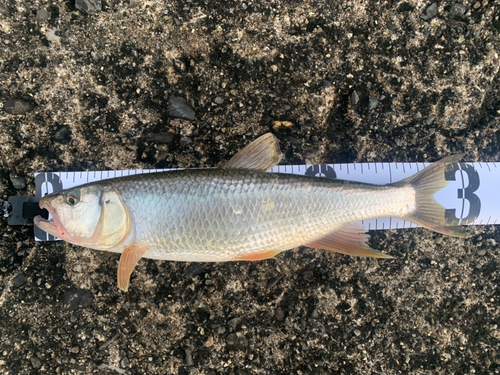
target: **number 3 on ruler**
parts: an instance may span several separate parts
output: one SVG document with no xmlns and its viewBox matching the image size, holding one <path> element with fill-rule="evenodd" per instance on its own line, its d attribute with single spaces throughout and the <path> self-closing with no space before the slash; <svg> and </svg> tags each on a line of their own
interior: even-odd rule
<svg viewBox="0 0 500 375">
<path fill-rule="evenodd" d="M 472 165 L 464 163 L 454 163 L 447 168 L 445 172 L 445 179 L 448 181 L 456 181 L 456 172 L 459 171 L 462 185 L 462 188 L 457 189 L 457 198 L 461 199 L 462 204 L 459 210 L 459 216 L 457 216 L 457 209 L 446 209 L 445 216 L 447 224 L 452 225 L 460 225 L 473 223 L 480 213 L 481 209 L 481 202 L 478 196 L 474 192 L 480 187 L 480 180 L 479 175 L 475 168 Z M 468 201 L 469 205 L 469 210 L 466 218 L 464 215 L 465 201 Z M 465 186 L 464 173 L 467 174 L 468 186 Z"/>
</svg>

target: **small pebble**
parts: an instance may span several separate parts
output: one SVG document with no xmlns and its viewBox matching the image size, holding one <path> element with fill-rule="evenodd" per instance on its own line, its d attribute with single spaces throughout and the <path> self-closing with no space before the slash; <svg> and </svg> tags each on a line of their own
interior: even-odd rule
<svg viewBox="0 0 500 375">
<path fill-rule="evenodd" d="M 58 129 L 54 135 L 54 139 L 58 141 L 64 140 L 65 139 L 69 137 L 70 133 L 70 127 L 68 126 L 63 126 L 59 129 Z"/>
<path fill-rule="evenodd" d="M 41 365 L 41 361 L 37 358 L 35 357 L 31 357 L 30 360 L 31 364 L 34 369 L 38 369 Z"/>
<path fill-rule="evenodd" d="M 15 189 L 19 190 L 25 188 L 27 184 L 26 182 L 26 178 L 21 176 L 18 176 L 12 173 L 10 175 L 10 179 Z"/>
<path fill-rule="evenodd" d="M 49 19 L 50 17 L 49 13 L 44 9 L 41 9 L 37 11 L 36 17 L 37 21 L 42 22 L 43 22 Z"/>
<path fill-rule="evenodd" d="M 463 5 L 459 4 L 452 4 L 450 11 L 451 16 L 455 17 L 459 17 L 464 15 L 466 11 L 466 9 Z"/>
<path fill-rule="evenodd" d="M 4 15 L 5 16 L 9 16 L 11 13 L 10 9 L 4 4 L 5 3 L 0 1 L 0 14 Z"/>
<path fill-rule="evenodd" d="M 191 279 L 195 277 L 196 276 L 206 273 L 207 271 L 202 265 L 202 264 L 197 262 L 193 262 L 186 268 L 185 273 L 186 279 Z"/>
<path fill-rule="evenodd" d="M 277 72 L 278 71 L 278 67 L 275 65 L 273 65 L 272 64 L 271 69 L 273 72 Z"/>
<path fill-rule="evenodd" d="M 186 365 L 189 366 L 193 366 L 194 364 L 192 357 L 191 352 L 189 349 L 185 349 L 186 361 Z"/>
<path fill-rule="evenodd" d="M 214 344 L 214 339 L 213 337 L 209 337 L 208 340 L 203 343 L 204 346 L 208 348 L 213 346 Z"/>
<path fill-rule="evenodd" d="M 361 334 L 361 332 L 360 331 L 356 329 L 356 330 L 353 331 L 353 332 L 356 336 L 360 336 Z"/>
<path fill-rule="evenodd" d="M 174 96 L 170 96 L 169 98 L 168 111 L 170 116 L 175 118 L 179 118 L 186 119 L 192 121 L 195 119 L 195 111 L 189 106 L 184 98 Z"/>
<path fill-rule="evenodd" d="M 120 367 L 123 368 L 128 368 L 130 363 L 127 357 L 126 356 L 124 357 L 120 360 Z"/>
<path fill-rule="evenodd" d="M 219 105 L 223 103 L 224 99 L 220 97 L 216 97 L 215 99 L 215 103 Z"/>
<path fill-rule="evenodd" d="M 437 4 L 436 3 L 432 3 L 431 5 L 427 7 L 421 17 L 423 20 L 428 21 L 437 16 L 438 12 Z"/>
<path fill-rule="evenodd" d="M 240 323 L 241 319 L 242 318 L 236 317 L 231 319 L 227 322 L 227 323 L 230 328 L 234 331 L 239 323 Z"/>
<path fill-rule="evenodd" d="M 13 287 L 18 288 L 22 286 L 26 283 L 27 279 L 26 278 L 23 274 L 18 274 L 17 276 L 12 279 L 11 283 Z"/>
<path fill-rule="evenodd" d="M 78 354 L 80 350 L 80 348 L 78 346 L 76 346 L 72 347 L 69 351 L 71 352 L 69 353 Z"/>
<path fill-rule="evenodd" d="M 101 11 L 102 7 L 102 1 L 100 0 L 75 0 L 75 8 L 83 12 L 88 14 L 92 14 Z"/>
<path fill-rule="evenodd" d="M 351 95 L 351 101 L 352 105 L 357 105 L 359 101 L 359 96 L 355 89 Z"/>
<path fill-rule="evenodd" d="M 34 105 L 26 101 L 18 99 L 8 99 L 4 104 L 3 108 L 7 113 L 15 115 L 23 115 L 32 110 L 33 110 L 34 106 Z"/>
<path fill-rule="evenodd" d="M 434 121 L 436 117 L 433 115 L 429 115 L 426 120 L 426 125 L 431 125 Z"/>
<path fill-rule="evenodd" d="M 79 308 L 84 308 L 90 306 L 93 300 L 93 295 L 90 290 L 80 289 L 74 289 L 67 292 L 63 295 L 63 305 L 67 310 L 71 311 L 75 310 Z"/>
<path fill-rule="evenodd" d="M 374 97 L 370 97 L 369 99 L 368 110 L 373 110 L 378 104 L 378 100 Z"/>
<path fill-rule="evenodd" d="M 477 251 L 477 255 L 480 256 L 484 256 L 486 254 L 486 250 L 484 249 L 480 249 Z"/>
<path fill-rule="evenodd" d="M 192 142 L 191 138 L 187 137 L 182 137 L 180 140 L 180 146 L 183 147 L 187 146 L 188 144 L 192 143 Z"/>
</svg>

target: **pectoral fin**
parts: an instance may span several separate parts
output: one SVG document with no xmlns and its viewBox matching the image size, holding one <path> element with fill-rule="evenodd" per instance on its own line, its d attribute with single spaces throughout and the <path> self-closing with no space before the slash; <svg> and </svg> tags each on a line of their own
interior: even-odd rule
<svg viewBox="0 0 500 375">
<path fill-rule="evenodd" d="M 120 259 L 119 263 L 117 276 L 118 286 L 122 291 L 127 292 L 128 290 L 130 279 L 131 274 L 139 260 L 142 256 L 147 251 L 147 247 L 142 246 L 138 245 L 133 245 L 125 247 Z"/>
<path fill-rule="evenodd" d="M 391 256 L 370 248 L 367 243 L 369 236 L 362 225 L 354 224 L 347 224 L 331 233 L 326 236 L 304 245 L 313 248 L 322 249 L 355 256 L 383 258 L 392 258 Z"/>
<path fill-rule="evenodd" d="M 229 160 L 227 164 L 222 167 L 225 169 L 253 169 L 265 171 L 277 165 L 280 161 L 282 156 L 277 138 L 272 133 L 267 133 L 257 139 L 241 150 Z"/>
</svg>

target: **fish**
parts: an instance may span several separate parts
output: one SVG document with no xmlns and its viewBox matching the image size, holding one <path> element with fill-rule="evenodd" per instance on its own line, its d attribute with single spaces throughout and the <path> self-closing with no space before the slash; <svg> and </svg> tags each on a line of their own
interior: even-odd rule
<svg viewBox="0 0 500 375">
<path fill-rule="evenodd" d="M 445 208 L 434 199 L 433 195 L 447 185 L 445 174 L 447 169 L 460 160 L 461 155 L 452 155 L 434 163 L 416 174 L 398 182 L 385 185 L 377 185 L 319 177 L 265 172 L 279 163 L 282 157 L 278 139 L 269 133 L 258 138 L 236 154 L 222 168 L 204 169 L 190 169 L 120 177 L 90 183 L 44 196 L 39 203 L 40 208 L 49 210 L 50 220 L 37 216 L 34 220 L 35 225 L 46 232 L 67 242 L 92 249 L 121 253 L 117 274 L 117 286 L 125 292 L 129 289 L 131 274 L 141 258 L 174 261 L 199 262 L 256 261 L 271 258 L 284 251 L 303 246 L 357 256 L 388 258 L 392 257 L 368 246 L 369 237 L 362 225 L 352 223 L 364 219 L 389 216 L 404 219 L 439 233 L 460 237 L 468 236 L 463 227 L 448 224 L 445 218 Z"/>
</svg>

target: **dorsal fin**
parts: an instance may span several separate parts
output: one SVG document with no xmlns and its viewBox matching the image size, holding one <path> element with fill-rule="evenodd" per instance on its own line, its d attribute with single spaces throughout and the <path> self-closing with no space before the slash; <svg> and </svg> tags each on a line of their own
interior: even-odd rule
<svg viewBox="0 0 500 375">
<path fill-rule="evenodd" d="M 241 150 L 229 160 L 227 164 L 221 167 L 225 169 L 253 169 L 265 171 L 275 166 L 280 162 L 282 155 L 279 146 L 278 140 L 272 133 L 266 133 Z"/>
</svg>

